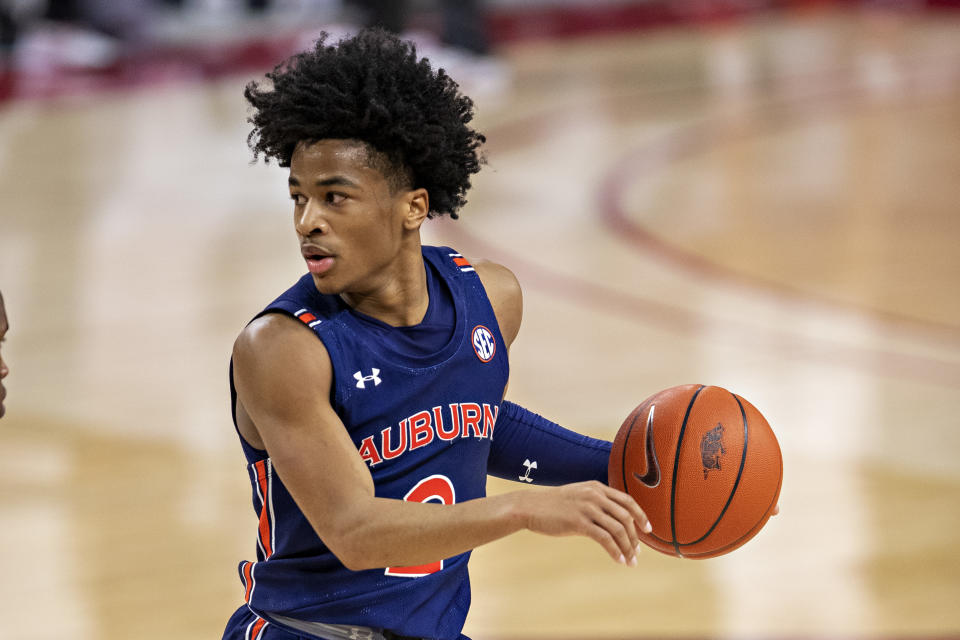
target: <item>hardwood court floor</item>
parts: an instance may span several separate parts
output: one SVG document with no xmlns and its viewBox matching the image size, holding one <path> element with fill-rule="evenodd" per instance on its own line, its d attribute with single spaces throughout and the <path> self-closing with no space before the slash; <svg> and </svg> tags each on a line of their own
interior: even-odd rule
<svg viewBox="0 0 960 640">
<path fill-rule="evenodd" d="M 505 96 L 478 95 L 478 125 L 489 134 L 488 159 L 460 222 L 430 222 L 425 240 L 502 261 L 514 269 L 525 286 L 525 324 L 512 352 L 511 398 L 583 432 L 610 438 L 632 407 L 658 389 L 691 381 L 726 386 L 751 400 L 770 419 L 784 450 L 782 513 L 745 547 L 722 559 L 688 562 L 645 551 L 637 570 L 618 567 L 591 542 L 520 534 L 477 550 L 472 564 L 474 606 L 465 631 L 475 638 L 631 638 L 650 637 L 831 638 L 960 635 L 960 323 L 960 229 L 955 207 L 960 198 L 960 22 L 951 14 L 894 18 L 863 14 L 777 16 L 708 30 L 684 29 L 516 46 L 504 52 L 514 83 Z M 17 102 L 0 112 L 0 282 L 10 317 L 7 417 L 1 422 L 0 613 L 6 639 L 214 638 L 243 596 L 234 566 L 254 552 L 255 525 L 240 451 L 230 423 L 225 369 L 233 337 L 250 316 L 303 271 L 290 226 L 283 170 L 249 165 L 240 77 L 48 103 Z M 522 488 L 497 480 L 490 491 Z"/>
</svg>

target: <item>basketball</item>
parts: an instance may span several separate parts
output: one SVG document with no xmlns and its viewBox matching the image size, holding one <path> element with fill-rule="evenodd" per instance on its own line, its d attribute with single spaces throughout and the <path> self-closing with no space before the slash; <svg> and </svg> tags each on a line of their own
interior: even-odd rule
<svg viewBox="0 0 960 640">
<path fill-rule="evenodd" d="M 768 520 L 778 501 L 782 479 L 782 459 L 778 441 L 766 420 L 756 408 L 742 397 L 716 386 L 682 385 L 661 391 L 648 398 L 627 417 L 614 440 L 608 467 L 609 486 L 629 493 L 646 513 L 652 525 L 652 533 L 640 532 L 640 538 L 647 545 L 663 553 L 685 558 L 709 558 L 729 553 L 754 537 Z"/>
</svg>

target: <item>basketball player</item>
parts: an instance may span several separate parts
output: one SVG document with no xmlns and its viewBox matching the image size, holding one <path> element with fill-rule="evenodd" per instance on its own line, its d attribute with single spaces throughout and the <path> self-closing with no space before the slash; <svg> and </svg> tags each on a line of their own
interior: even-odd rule
<svg viewBox="0 0 960 640">
<path fill-rule="evenodd" d="M 252 151 L 288 168 L 294 227 L 308 273 L 270 304 L 241 332 L 234 346 L 230 378 L 234 420 L 247 461 L 258 520 L 256 561 L 239 564 L 246 602 L 232 617 L 223 636 L 228 639 L 459 638 L 471 600 L 467 564 L 472 549 L 525 528 L 546 535 L 582 535 L 596 540 L 616 562 L 635 566 L 639 530 L 650 531 L 646 516 L 630 496 L 605 486 L 610 443 L 575 434 L 503 398 L 509 377 L 508 350 L 521 327 L 522 292 L 512 272 L 496 263 L 467 259 L 451 248 L 421 246 L 419 229 L 427 218 L 446 214 L 456 218 L 473 174 L 479 170 L 478 148 L 485 138 L 468 127 L 474 107 L 450 78 L 416 56 L 413 46 L 381 31 L 366 31 L 331 46 L 322 40 L 268 74 L 269 84 L 250 83 L 245 94 L 253 109 Z M 487 473 L 542 487 L 485 497 Z"/>
<path fill-rule="evenodd" d="M 3 379 L 8 375 L 9 369 L 2 357 L 2 344 L 5 340 L 6 334 L 9 328 L 2 292 L 0 292 L 0 418 L 4 417 L 5 411 L 4 401 L 6 397 L 6 390 L 2 383 Z"/>
</svg>

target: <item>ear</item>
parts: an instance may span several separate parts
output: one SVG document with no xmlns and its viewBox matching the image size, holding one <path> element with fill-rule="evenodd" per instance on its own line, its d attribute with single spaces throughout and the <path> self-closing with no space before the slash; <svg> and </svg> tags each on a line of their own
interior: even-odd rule
<svg viewBox="0 0 960 640">
<path fill-rule="evenodd" d="M 411 231 L 419 229 L 429 213 L 429 196 L 427 191 L 423 188 L 419 188 L 406 193 L 404 219 L 404 229 Z"/>
</svg>

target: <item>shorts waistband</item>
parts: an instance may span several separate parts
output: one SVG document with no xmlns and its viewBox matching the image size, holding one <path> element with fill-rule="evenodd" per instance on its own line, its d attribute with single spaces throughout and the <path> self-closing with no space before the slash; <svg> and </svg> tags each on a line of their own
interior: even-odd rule
<svg viewBox="0 0 960 640">
<path fill-rule="evenodd" d="M 270 618 L 281 625 L 326 640 L 422 640 L 418 638 L 399 635 L 387 630 L 355 625 L 346 625 L 304 621 L 286 616 L 274 614 L 269 614 Z"/>
</svg>

